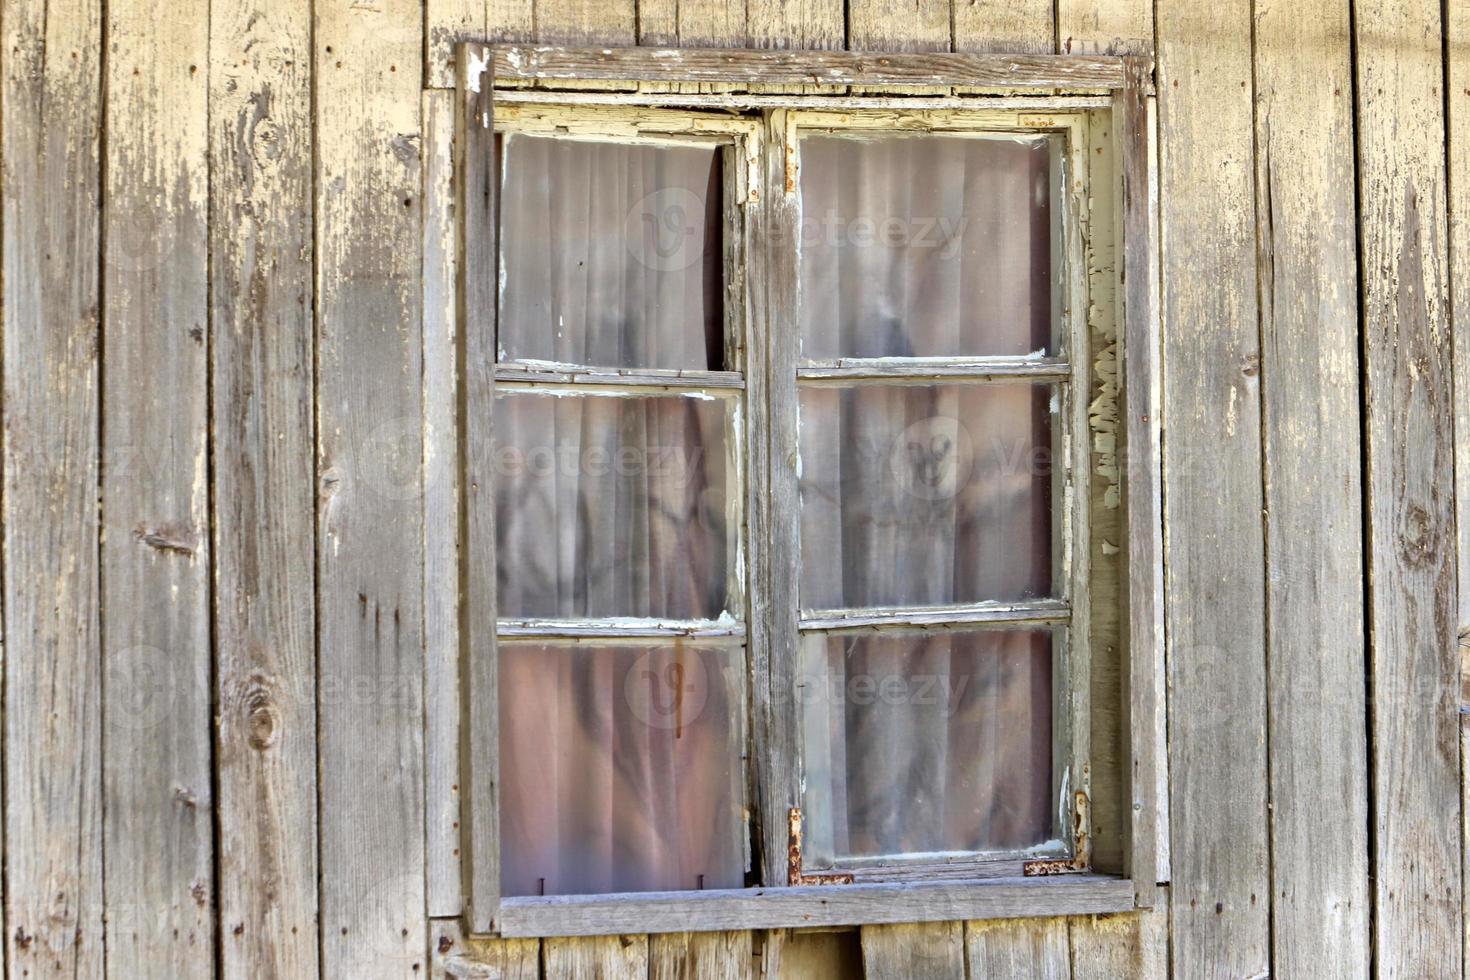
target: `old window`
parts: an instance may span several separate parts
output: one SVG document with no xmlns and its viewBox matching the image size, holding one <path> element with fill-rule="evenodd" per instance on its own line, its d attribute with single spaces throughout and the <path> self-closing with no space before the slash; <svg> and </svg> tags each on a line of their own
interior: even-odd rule
<svg viewBox="0 0 1470 980">
<path fill-rule="evenodd" d="M 1125 171 L 1141 178 L 1138 77 L 1115 59 L 1033 59 L 1034 84 L 1079 63 L 1111 80 L 1096 95 L 911 99 L 742 94 L 504 91 L 493 100 L 485 51 L 468 48 L 460 149 L 465 467 L 466 835 L 471 928 L 515 934 L 704 928 L 982 916 L 1019 901 L 1032 913 L 1117 910 L 1147 899 L 1147 814 L 1146 700 L 1128 692 L 1152 666 L 1129 655 L 1151 637 L 1149 500 L 1151 453 L 1125 458 L 1127 391 L 1147 413 L 1148 384 L 1122 384 L 1125 322 L 1120 256 L 1146 267 L 1145 204 L 1130 208 L 1119 188 Z M 503 51 L 496 67 L 525 78 L 659 78 L 676 53 Z M 795 55 L 732 52 L 718 64 L 778 75 Z M 863 79 L 862 61 L 843 63 L 850 83 Z M 1144 310 L 1127 337 L 1149 338 Z M 693 67 L 675 81 L 712 81 Z"/>
</svg>

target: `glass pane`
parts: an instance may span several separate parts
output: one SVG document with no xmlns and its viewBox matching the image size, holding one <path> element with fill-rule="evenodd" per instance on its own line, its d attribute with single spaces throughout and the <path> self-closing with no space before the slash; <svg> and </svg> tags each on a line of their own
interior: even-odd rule
<svg viewBox="0 0 1470 980">
<path fill-rule="evenodd" d="M 737 554 L 739 523 L 728 518 L 727 508 L 736 497 L 730 453 L 731 399 L 694 395 L 649 395 L 535 392 L 501 387 L 496 394 L 495 458 L 499 616 L 508 618 L 633 617 L 716 620 L 725 611 L 738 616 L 731 567 Z"/>
<path fill-rule="evenodd" d="M 717 370 L 723 367 L 723 274 L 721 157 L 717 147 L 636 145 L 513 135 L 504 140 L 500 212 L 502 269 L 499 334 L 502 359 L 550 361 L 612 367 Z"/>
<path fill-rule="evenodd" d="M 800 141 L 802 348 L 803 358 L 1021 355 L 1053 348 L 1053 137 L 971 138 L 932 136 L 839 137 L 810 135 Z"/>
<path fill-rule="evenodd" d="M 1052 637 L 1046 630 L 803 635 L 801 650 L 804 769 L 804 857 L 814 869 L 849 859 L 953 854 L 1034 846 L 1052 838 L 1054 805 L 1052 785 Z"/>
<path fill-rule="evenodd" d="M 502 642 L 500 649 L 501 852 L 504 895 L 572 894 L 743 887 L 745 842 L 739 648 L 558 645 Z"/>
<path fill-rule="evenodd" d="M 1052 504 L 1053 386 L 1020 383 L 866 384 L 838 386 L 804 385 L 800 391 L 802 607 L 806 609 L 1008 601 L 1049 596 L 1052 591 Z"/>
</svg>

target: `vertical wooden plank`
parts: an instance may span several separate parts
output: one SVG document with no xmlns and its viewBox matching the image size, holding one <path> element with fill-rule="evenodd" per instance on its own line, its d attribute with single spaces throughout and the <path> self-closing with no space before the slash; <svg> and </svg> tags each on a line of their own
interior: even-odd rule
<svg viewBox="0 0 1470 980">
<path fill-rule="evenodd" d="M 648 977 L 649 958 L 648 937 L 641 935 L 624 935 L 546 939 L 542 942 L 543 972 L 547 980 L 644 980 Z"/>
<path fill-rule="evenodd" d="M 221 962 L 224 977 L 311 976 L 318 970 L 317 893 L 313 441 L 311 99 L 310 21 L 307 9 L 283 4 L 214 2 L 210 16 L 211 278 L 215 585 L 216 589 Z"/>
<path fill-rule="evenodd" d="M 457 98 L 454 92 L 430 91 L 423 97 L 423 414 L 425 683 L 426 847 L 428 906 L 430 917 L 455 916 L 463 910 L 460 857 L 460 796 L 459 473 L 458 447 L 457 284 L 458 252 L 453 149 Z"/>
<path fill-rule="evenodd" d="M 413 0 L 389 0 L 371 5 L 342 0 L 321 0 L 315 6 L 317 166 L 318 545 L 320 698 L 319 727 L 322 971 L 327 976 L 414 978 L 426 971 L 423 661 L 423 570 L 421 337 L 420 8 Z"/>
<path fill-rule="evenodd" d="M 1069 980 L 1071 973 L 1067 920 L 1062 918 L 966 922 L 964 926 L 965 953 L 970 977 L 976 980 L 1001 980 Z"/>
<path fill-rule="evenodd" d="M 1266 523 L 1273 970 L 1282 975 L 1367 976 L 1369 965 L 1366 705 L 1362 603 L 1362 532 L 1355 198 L 1353 188 L 1351 42 L 1347 0 L 1288 0 L 1255 8 L 1257 238 L 1259 257 Z M 1333 800 L 1333 846 L 1323 848 L 1321 810 L 1323 800 Z"/>
<path fill-rule="evenodd" d="M 536 40 L 542 43 L 573 46 L 598 44 L 613 45 L 631 45 L 637 42 L 637 5 L 635 0 L 535 0 L 535 18 Z"/>
<path fill-rule="evenodd" d="M 857 51 L 946 51 L 951 49 L 951 10 L 949 0 L 849 0 L 847 7 L 847 48 Z"/>
<path fill-rule="evenodd" d="M 966 965 L 964 924 L 960 922 L 933 923 L 862 927 L 860 932 L 864 975 L 872 980 L 898 980 L 909 977 L 966 979 Z"/>
<path fill-rule="evenodd" d="M 460 919 L 438 919 L 430 924 L 431 960 L 430 977 L 434 980 L 537 980 L 540 976 L 540 941 L 533 939 L 470 939 L 462 931 Z"/>
<path fill-rule="evenodd" d="M 489 23 L 489 0 L 423 0 L 426 30 L 425 43 L 425 87 L 430 88 L 452 89 L 456 82 L 455 50 L 460 42 L 486 40 Z"/>
<path fill-rule="evenodd" d="M 649 937 L 649 966 L 648 977 L 652 980 L 744 980 L 754 975 L 756 962 L 753 953 L 752 934 L 748 931 L 656 934 Z"/>
<path fill-rule="evenodd" d="M 1455 401 L 1455 463 L 1457 526 L 1458 602 L 1458 625 L 1460 665 L 1462 856 L 1462 873 L 1470 873 L 1470 400 L 1464 396 L 1470 384 L 1470 4 L 1447 4 L 1446 40 L 1447 74 L 1448 183 L 1450 222 L 1450 269 Z M 1470 918 L 1462 908 L 1463 962 L 1470 962 Z"/>
<path fill-rule="evenodd" d="M 1154 909 L 1130 914 L 1073 918 L 1069 922 L 1069 940 L 1073 980 L 1165 980 L 1169 975 L 1169 922 L 1167 889 L 1160 889 Z"/>
<path fill-rule="evenodd" d="M 5 905 L 0 970 L 36 978 L 94 976 L 102 973 L 101 816 L 101 697 L 97 494 L 100 451 L 98 372 L 99 245 L 100 241 L 101 8 L 89 2 L 38 4 L 7 0 L 0 9 L 3 32 L 3 86 L 0 90 L 0 165 L 3 169 L 4 624 L 11 652 L 4 673 Z"/>
<path fill-rule="evenodd" d="M 953 42 L 955 51 L 979 53 L 1053 53 L 1055 41 L 1055 29 L 1053 15 L 1053 0 L 955 0 L 953 11 Z"/>
<path fill-rule="evenodd" d="M 1258 976 L 1269 970 L 1266 785 L 1264 576 L 1251 90 L 1250 3 L 1240 0 L 1206 4 L 1168 0 L 1157 5 L 1159 50 L 1163 377 L 1165 542 L 1167 635 L 1169 643 L 1173 968 L 1180 975 Z"/>
<path fill-rule="evenodd" d="M 863 977 L 863 958 L 859 932 L 855 930 L 834 931 L 772 930 L 766 934 L 762 954 L 761 975 L 768 980 L 852 980 Z"/>
<path fill-rule="evenodd" d="M 1375 956 L 1377 976 L 1459 976 L 1461 969 L 1461 862 L 1456 815 L 1460 806 L 1454 485 L 1454 425 L 1448 297 L 1445 147 L 1441 5 L 1437 0 L 1403 0 L 1393 3 L 1358 3 L 1355 8 L 1358 158 L 1366 419 L 1371 741 L 1372 749 Z"/>
<path fill-rule="evenodd" d="M 214 969 L 214 942 L 210 685 L 211 663 L 207 380 L 209 343 L 207 306 L 208 0 L 138 0 L 107 7 L 106 158 L 104 226 L 102 565 L 104 854 L 107 974 L 114 976 L 202 976 Z"/>
<path fill-rule="evenodd" d="M 1154 47 L 1154 0 L 1057 0 L 1057 51 L 1064 54 L 1152 55 Z"/>
<path fill-rule="evenodd" d="M 747 0 L 748 35 L 751 46 L 760 47 L 823 50 L 842 49 L 845 41 L 845 9 L 843 0 Z"/>
<path fill-rule="evenodd" d="M 491 931 L 499 899 L 498 772 L 498 666 L 495 643 L 496 567 L 492 456 L 497 300 L 497 187 L 493 166 L 493 94 L 486 68 L 489 55 L 482 46 L 468 45 L 461 47 L 455 166 L 459 200 L 457 242 L 459 259 L 457 364 L 461 381 L 458 429 L 461 503 L 457 532 L 465 547 L 461 559 L 460 679 L 461 687 L 461 857 L 469 930 L 481 933 Z"/>
</svg>

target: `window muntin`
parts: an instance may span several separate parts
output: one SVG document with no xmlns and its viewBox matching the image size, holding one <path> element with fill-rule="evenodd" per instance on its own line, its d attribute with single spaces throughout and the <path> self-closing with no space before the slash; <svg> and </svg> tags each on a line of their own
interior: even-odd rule
<svg viewBox="0 0 1470 980">
<path fill-rule="evenodd" d="M 927 865 L 937 874 L 979 876 L 1018 874 L 1022 858 L 1039 856 L 1066 857 L 1072 853 L 1072 779 L 1086 768 L 1086 729 L 1072 723 L 1087 701 L 1085 657 L 1078 656 L 1081 618 L 1070 599 L 1085 572 L 1071 558 L 1071 541 L 1085 532 L 1085 515 L 1077 506 L 1082 475 L 1073 472 L 1071 434 L 1087 410 L 1071 393 L 1085 360 L 1072 359 L 1086 348 L 1079 340 L 1086 309 L 1083 264 L 1077 261 L 1076 223 L 1067 224 L 1065 211 L 1078 208 L 1079 193 L 1086 185 L 1080 158 L 1086 128 L 1080 115 L 1048 121 L 1048 133 L 1039 137 L 1013 114 L 947 114 L 944 123 L 956 131 L 947 138 L 1045 145 L 1049 180 L 1056 190 L 1046 206 L 1051 262 L 1045 266 L 1051 339 L 1045 349 L 995 346 L 990 354 L 983 344 L 925 348 L 943 353 L 904 360 L 887 357 L 792 358 L 803 398 L 807 389 L 915 386 L 977 388 L 989 382 L 1014 390 L 1046 390 L 1046 423 L 1031 426 L 1029 452 L 1055 455 L 1047 492 L 1050 497 L 1050 564 L 1039 558 L 1041 538 L 1031 534 L 1033 565 L 1050 573 L 1049 588 L 1043 571 L 1015 602 L 989 598 L 925 605 L 897 604 L 816 608 L 797 616 L 798 587 L 749 597 L 759 606 L 763 598 L 771 608 L 772 656 L 782 657 L 781 621 L 790 600 L 793 660 L 800 671 L 803 650 L 832 641 L 826 629 L 848 629 L 862 620 L 876 621 L 881 630 L 908 625 L 945 628 L 982 622 L 1018 633 L 1048 634 L 1051 711 L 1034 713 L 1051 747 L 1052 763 L 1043 776 L 1034 766 L 1025 808 L 1039 808 L 1043 791 L 1031 789 L 1049 780 L 1052 786 L 1045 799 L 1054 837 L 1035 846 L 1013 848 L 990 841 L 961 840 L 960 845 L 939 844 L 921 851 L 838 854 L 836 847 L 809 849 L 806 867 L 817 872 L 830 865 L 853 871 L 859 878 L 879 880 L 908 866 L 907 880 Z M 713 397 L 734 394 L 739 418 L 750 418 L 755 426 L 735 452 L 748 465 L 745 495 L 750 504 L 771 493 L 756 462 L 764 436 L 759 374 L 747 374 L 744 358 L 749 349 L 743 304 L 747 288 L 758 303 L 768 276 L 779 275 L 780 251 L 752 262 L 762 243 L 747 251 L 748 218 L 757 202 L 756 192 L 745 190 L 747 176 L 766 162 L 756 148 L 759 130 L 747 119 L 744 130 L 712 140 L 727 146 L 722 155 L 726 178 L 722 240 L 726 370 L 704 371 L 631 365 L 573 364 L 532 359 L 512 361 L 505 350 L 496 371 L 500 385 L 600 386 L 624 396 L 660 390 L 694 392 Z M 631 640 L 652 647 L 674 635 L 746 637 L 745 624 L 636 617 L 609 621 L 507 619 L 502 612 L 499 633 L 508 642 L 598 637 L 611 644 Z M 860 113 L 843 113 L 835 122 L 828 113 L 786 113 L 791 153 L 776 140 L 771 156 L 787 155 L 789 177 L 795 174 L 797 126 L 832 137 L 836 122 L 845 127 L 883 129 L 883 120 Z M 541 136 L 588 140 L 591 126 L 575 127 L 571 137 L 528 107 L 524 116 L 515 109 L 498 117 L 498 123 L 514 131 L 523 126 Z M 798 340 L 805 306 L 768 309 L 771 347 Z M 691 142 L 687 132 L 620 128 L 612 135 L 597 136 L 596 140 L 650 144 Z M 800 424 L 797 392 L 783 400 L 776 392 L 787 381 L 774 375 L 769 418 L 772 433 L 783 428 L 782 409 L 790 409 L 792 429 Z M 773 772 L 757 738 L 749 778 L 776 785 L 784 776 Z M 772 458 L 772 481 L 785 464 L 799 470 L 806 446 L 794 441 L 801 451 Z M 730 125 L 736 121 L 677 114 L 682 126 L 696 128 Z M 794 527 L 766 542 L 778 550 L 803 547 Z M 756 688 L 765 683 L 767 669 L 782 670 L 756 657 L 750 664 Z M 749 568 L 748 556 L 764 544 L 758 536 L 742 540 L 740 569 Z M 790 736 L 798 748 L 793 764 L 801 768 L 802 721 L 792 719 Z M 613 889 L 636 889 L 639 875 L 631 873 L 610 884 Z M 512 829 L 501 835 L 502 853 L 515 845 Z M 1028 312 L 1027 338 L 1042 336 Z M 746 517 L 732 515 L 733 526 L 746 527 Z M 759 591 L 766 580 L 757 575 L 750 587 Z M 749 624 L 754 635 L 763 627 L 759 619 Z M 1028 296 L 1043 291 L 1034 285 L 1027 286 Z M 984 328 L 1003 335 L 1003 325 Z M 515 516 L 501 514 L 502 527 Z M 925 864 L 938 858 L 946 868 Z M 502 684 L 502 705 L 510 695 Z M 761 836 L 770 849 L 768 828 Z M 771 854 L 763 862 L 770 875 Z M 808 801 L 792 796 L 794 806 Z M 742 663 L 750 650 L 741 647 Z"/>
</svg>

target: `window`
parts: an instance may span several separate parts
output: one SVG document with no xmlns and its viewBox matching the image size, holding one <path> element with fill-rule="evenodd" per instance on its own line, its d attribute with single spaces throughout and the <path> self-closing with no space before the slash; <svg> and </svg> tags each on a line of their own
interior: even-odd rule
<svg viewBox="0 0 1470 980">
<path fill-rule="evenodd" d="M 694 82 L 810 79 L 797 52 L 694 53 L 471 49 L 466 52 L 460 158 L 465 487 L 466 856 L 472 929 L 522 935 L 836 923 L 1119 910 L 1147 900 L 1152 706 L 1137 690 L 1153 666 L 1152 570 L 1155 562 L 1150 389 L 1123 372 L 1149 367 L 1148 281 L 1120 292 L 1120 268 L 1147 270 L 1147 206 L 1119 191 L 1146 186 L 1140 67 L 1117 59 L 1036 58 L 1004 69 L 1032 86 L 1093 70 L 1096 94 L 912 98 L 750 94 L 503 91 L 491 105 L 488 66 L 519 78 L 670 80 Z M 924 56 L 885 59 L 874 70 L 859 56 L 811 52 L 846 82 L 912 83 Z M 955 86 L 987 80 L 1003 61 L 978 55 L 949 64 Z"/>
</svg>

